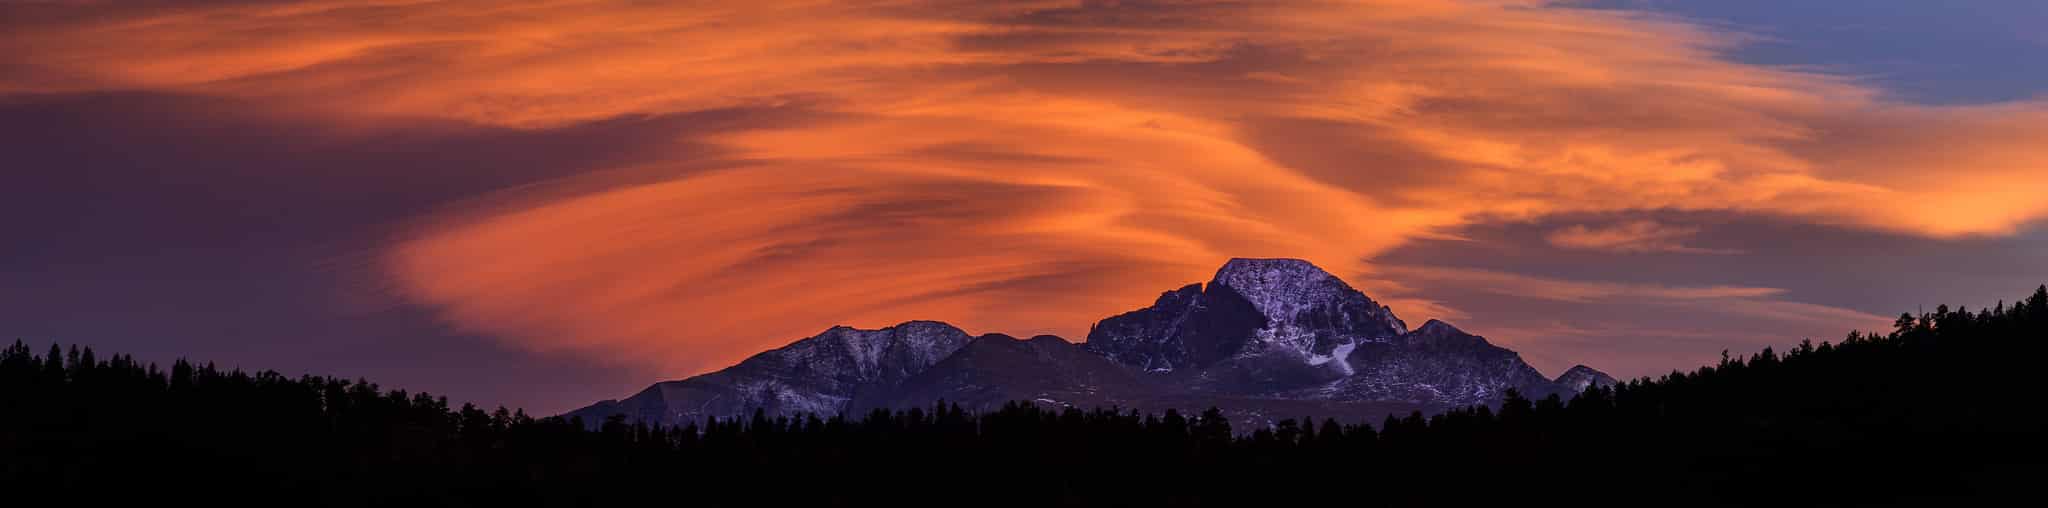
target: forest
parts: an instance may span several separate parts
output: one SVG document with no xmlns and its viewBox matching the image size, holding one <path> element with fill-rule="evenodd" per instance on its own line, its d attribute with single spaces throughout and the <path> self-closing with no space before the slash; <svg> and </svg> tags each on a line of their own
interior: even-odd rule
<svg viewBox="0 0 2048 508">
<path fill-rule="evenodd" d="M 1268 506 L 1332 502 L 1358 506 L 1456 506 L 1498 502 L 1649 506 L 1855 505 L 1975 503 L 2031 493 L 2032 481 L 2048 471 L 2038 376 L 2048 352 L 2048 286 L 2013 304 L 1900 315 L 1893 329 L 1731 355 L 1712 365 L 1536 401 L 1513 394 L 1498 404 L 1352 423 L 1303 415 L 1266 428 L 1235 426 L 1213 409 L 1144 414 L 1112 408 L 1045 409 L 1022 402 L 977 415 L 948 404 L 864 414 L 718 419 L 674 427 L 536 417 L 512 409 L 453 406 L 444 398 L 347 379 L 232 370 L 181 360 L 165 367 L 74 346 L 37 348 L 18 340 L 0 355 L 0 482 L 11 499 L 97 506 L 128 502 L 195 502 L 218 506 L 777 506 L 787 505 L 1120 506 Z"/>
</svg>

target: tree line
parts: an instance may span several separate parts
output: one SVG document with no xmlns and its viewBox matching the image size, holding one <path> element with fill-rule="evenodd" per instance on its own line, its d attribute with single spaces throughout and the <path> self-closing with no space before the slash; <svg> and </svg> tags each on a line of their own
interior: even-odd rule
<svg viewBox="0 0 2048 508">
<path fill-rule="evenodd" d="M 50 497 L 94 504 L 183 499 L 218 505 L 392 506 L 829 505 L 1207 506 L 1334 501 L 1363 506 L 1434 506 L 1510 502 L 1652 505 L 1850 505 L 1953 502 L 2016 493 L 2048 469 L 2037 366 L 2048 360 L 2048 286 L 2011 305 L 1901 315 L 1891 330 L 1723 358 L 1716 364 L 1533 401 L 1511 391 L 1500 403 L 1354 423 L 1303 416 L 1256 428 L 1235 428 L 1220 411 L 1143 413 L 1112 408 L 1048 408 L 1021 401 L 978 414 L 948 403 L 856 415 L 748 416 L 663 427 L 616 418 L 592 422 L 451 404 L 444 398 L 340 378 L 243 371 L 178 360 L 166 370 L 119 354 L 102 357 L 90 348 L 50 346 L 40 354 L 19 340 L 0 355 L 0 474 L 15 500 Z"/>
</svg>

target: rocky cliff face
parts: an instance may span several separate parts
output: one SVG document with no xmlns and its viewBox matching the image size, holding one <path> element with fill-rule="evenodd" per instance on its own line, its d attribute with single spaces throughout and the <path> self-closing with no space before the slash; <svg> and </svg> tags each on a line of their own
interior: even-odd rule
<svg viewBox="0 0 2048 508">
<path fill-rule="evenodd" d="M 1254 342 L 1270 351 L 1293 354 L 1312 364 L 1329 364 L 1340 370 L 1348 369 L 1341 363 L 1344 348 L 1370 342 L 1383 342 L 1406 332 L 1407 328 L 1387 307 L 1378 304 L 1340 279 L 1305 261 L 1289 259 L 1233 259 L 1218 271 L 1210 285 L 1234 291 L 1248 301 L 1267 321 L 1267 325 L 1254 333 Z"/>
<path fill-rule="evenodd" d="M 1153 306 L 1103 320 L 1092 329 L 1086 347 L 1119 362 L 1153 373 L 1212 368 L 1219 364 L 1279 357 L 1282 363 L 1296 363 L 1347 374 L 1350 368 L 1342 359 L 1359 344 L 1389 340 L 1406 332 L 1405 325 L 1387 309 L 1332 275 L 1304 261 L 1287 259 L 1233 259 L 1220 269 L 1206 287 L 1197 283 L 1162 295 Z"/>
<path fill-rule="evenodd" d="M 1056 336 L 1042 335 L 1024 341 L 1000 333 L 980 336 L 951 356 L 899 385 L 895 390 L 857 399 L 849 407 L 853 414 L 879 408 L 899 408 L 928 405 L 941 400 L 968 408 L 991 409 L 1012 401 L 1023 401 L 1051 407 L 1134 407 L 1161 394 L 1161 389 L 1141 374 Z"/>
<path fill-rule="evenodd" d="M 1533 394 L 1547 394 L 1554 391 L 1551 381 L 1523 361 L 1517 353 L 1488 343 L 1484 338 L 1466 333 L 1444 322 L 1432 320 L 1414 331 L 1380 342 L 1367 343 L 1352 351 L 1346 359 L 1354 373 L 1322 386 L 1286 393 L 1286 397 L 1349 400 L 1403 401 L 1436 406 L 1451 406 L 1489 403 L 1497 400 L 1510 388 Z"/>
<path fill-rule="evenodd" d="M 1220 394 L 1303 400 L 1407 402 L 1432 406 L 1468 405 L 1496 400 L 1511 387 L 1531 394 L 1557 392 L 1556 384 L 1528 365 L 1516 354 L 1435 319 L 1412 331 L 1389 309 L 1312 264 L 1292 259 L 1233 259 L 1221 268 L 1206 288 L 1195 284 L 1163 295 L 1154 306 L 1107 319 L 1095 327 L 1087 346 L 1111 359 L 1154 374 L 1183 376 L 1188 387 Z"/>
<path fill-rule="evenodd" d="M 603 402 L 569 413 L 594 423 L 612 414 L 624 414 L 635 420 L 674 423 L 701 420 L 706 417 L 741 415 L 758 408 L 777 414 L 838 414 L 855 398 L 894 391 L 896 386 L 956 352 L 971 339 L 965 332 L 941 322 L 914 321 L 876 330 L 862 330 L 842 326 L 749 358 L 730 368 L 682 380 L 658 383 L 624 400 Z"/>
<path fill-rule="evenodd" d="M 1435 319 L 1412 331 L 1388 308 L 1306 261 L 1287 259 L 1232 259 L 1208 282 L 1163 293 L 1151 306 L 1101 320 L 1079 346 L 1049 335 L 1020 340 L 999 334 L 973 338 L 951 325 L 920 320 L 874 331 L 840 327 L 755 356 L 725 370 L 653 386 L 625 400 L 601 402 L 571 413 L 592 424 L 614 414 L 669 424 L 746 414 L 758 408 L 775 414 L 834 414 L 927 405 L 941 399 L 983 411 L 1013 400 L 1060 406 L 1199 410 L 1214 405 L 1251 420 L 1304 415 L 1373 418 L 1389 413 L 1497 402 L 1509 388 L 1539 398 L 1555 392 L 1567 396 L 1594 384 L 1613 385 L 1613 377 L 1580 365 L 1553 380 L 1543 376 L 1514 353 Z"/>
<path fill-rule="evenodd" d="M 1105 319 L 1092 328 L 1084 347 L 1113 361 L 1148 372 L 1161 373 L 1203 368 L 1237 355 L 1257 331 L 1267 326 L 1267 319 L 1248 301 L 1226 286 L 1206 291 L 1201 284 L 1194 284 L 1162 294 L 1153 306 Z"/>
</svg>

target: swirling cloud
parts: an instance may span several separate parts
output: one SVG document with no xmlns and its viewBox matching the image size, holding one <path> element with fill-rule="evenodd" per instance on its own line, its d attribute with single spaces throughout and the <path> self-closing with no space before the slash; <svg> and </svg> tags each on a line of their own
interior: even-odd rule
<svg viewBox="0 0 2048 508">
<path fill-rule="evenodd" d="M 1147 302 L 1152 293 L 1197 279 L 1232 255 L 1312 258 L 1374 291 L 1430 282 L 1376 269 L 1369 259 L 1416 238 L 1454 236 L 1461 226 L 1565 214 L 1664 210 L 1729 212 L 1937 238 L 2008 234 L 2048 214 L 2048 108 L 2038 101 L 1949 108 L 1906 104 L 1850 79 L 1732 62 L 1717 55 L 1741 39 L 1669 19 L 1514 2 L 1399 1 L 1215 2 L 649 2 L 556 0 L 511 2 L 296 2 L 7 4 L 0 90 L 24 93 L 135 89 L 236 97 L 354 127 L 415 117 L 543 132 L 628 116 L 757 109 L 783 111 L 796 121 L 674 132 L 677 143 L 716 147 L 700 157 L 587 168 L 589 175 L 505 190 L 434 216 L 384 248 L 388 275 L 405 299 L 440 310 L 451 322 L 538 349 L 577 351 L 698 370 L 834 324 L 880 325 L 917 317 L 949 320 L 977 331 L 1081 333 L 1092 319 Z M 1760 301 L 1779 294 L 1730 286 L 1711 297 Z M 1441 302 L 1393 299 L 1425 313 L 1455 313 Z"/>
</svg>

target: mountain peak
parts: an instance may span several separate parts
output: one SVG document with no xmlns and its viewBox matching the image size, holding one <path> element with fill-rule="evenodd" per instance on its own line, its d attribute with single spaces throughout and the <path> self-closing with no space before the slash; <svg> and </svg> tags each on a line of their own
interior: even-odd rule
<svg viewBox="0 0 2048 508">
<path fill-rule="evenodd" d="M 1611 386 L 1619 383 L 1616 379 L 1601 371 L 1582 365 L 1576 365 L 1559 376 L 1554 382 L 1573 393 L 1582 391 L 1589 386 Z"/>
<path fill-rule="evenodd" d="M 865 329 L 847 325 L 834 325 L 819 335 L 835 335 L 853 332 L 863 333 L 886 332 L 900 329 L 909 330 L 958 330 L 954 326 L 940 321 L 926 320 L 913 320 L 874 329 Z"/>
<path fill-rule="evenodd" d="M 1494 347 L 1482 337 L 1469 333 L 1441 320 L 1432 319 L 1407 334 L 1413 340 L 1417 340 L 1421 343 L 1435 344 L 1440 347 L 1457 346 L 1461 345 Z"/>
<path fill-rule="evenodd" d="M 1335 278 L 1331 274 L 1310 262 L 1305 260 L 1289 258 L 1231 258 L 1216 273 L 1214 280 L 1218 282 L 1228 282 L 1262 280 L 1315 282 L 1327 278 Z"/>
<path fill-rule="evenodd" d="M 1227 286 L 1250 302 L 1262 313 L 1270 318 L 1283 319 L 1293 316 L 1300 307 L 1339 298 L 1344 292 L 1355 292 L 1338 278 L 1307 261 L 1296 259 L 1265 259 L 1233 258 L 1218 270 L 1211 284 Z"/>
<path fill-rule="evenodd" d="M 902 328 L 931 331 L 938 330 L 958 330 L 958 328 L 942 321 L 926 320 L 913 320 L 897 324 L 889 327 L 885 327 L 883 330 Z"/>
<path fill-rule="evenodd" d="M 777 350 L 792 357 L 815 363 L 811 358 L 822 355 L 846 358 L 851 361 L 851 371 L 862 377 L 881 375 L 883 370 L 920 369 L 937 361 L 955 350 L 969 338 L 964 331 L 943 322 L 923 320 L 915 320 L 877 329 L 862 329 L 849 326 L 835 326 L 812 338 L 798 341 Z"/>
<path fill-rule="evenodd" d="M 1430 319 L 1421 326 L 1414 330 L 1414 333 L 1426 334 L 1447 332 L 1452 333 L 1464 333 L 1463 331 L 1448 323 L 1437 319 Z"/>
<path fill-rule="evenodd" d="M 1249 377 L 1282 376 L 1290 382 L 1310 382 L 1332 374 L 1351 375 L 1347 357 L 1362 342 L 1388 342 L 1407 332 L 1405 325 L 1387 309 L 1328 272 L 1305 260 L 1278 258 L 1233 258 L 1220 267 L 1211 283 L 1190 285 L 1162 294 L 1153 306 L 1105 319 L 1092 328 L 1086 347 L 1118 362 L 1159 374 L 1192 367 L 1205 369 L 1227 362 L 1226 369 L 1243 369 Z M 1277 371 L 1273 365 L 1293 365 Z"/>
<path fill-rule="evenodd" d="M 1236 257 L 1228 259 L 1223 268 L 1228 270 L 1234 267 L 1291 267 L 1318 270 L 1321 269 L 1309 261 L 1297 258 L 1251 258 Z"/>
<path fill-rule="evenodd" d="M 1342 329 L 1357 326 L 1386 329 L 1364 332 L 1366 336 L 1397 335 L 1406 331 L 1406 327 L 1386 309 L 1336 276 L 1305 260 L 1286 258 L 1232 258 L 1218 271 L 1210 286 L 1224 286 L 1252 304 L 1254 308 L 1273 322 L 1282 324 L 1300 320 L 1307 313 L 1325 312 L 1325 315 L 1310 317 L 1311 321 L 1341 323 Z M 1356 322 L 1326 313 L 1336 307 L 1356 307 L 1349 312 L 1338 312 L 1373 323 Z"/>
<path fill-rule="evenodd" d="M 1069 345 L 1073 344 L 1062 337 L 1054 335 L 1041 334 L 1032 337 L 1026 341 L 1028 342 L 1045 344 L 1064 345 Z"/>
</svg>

